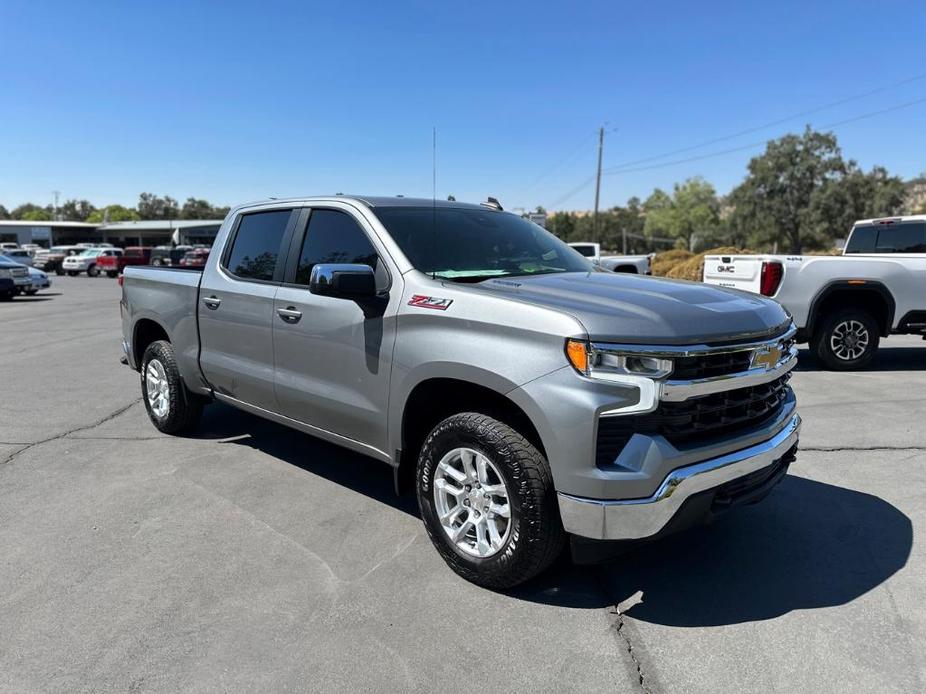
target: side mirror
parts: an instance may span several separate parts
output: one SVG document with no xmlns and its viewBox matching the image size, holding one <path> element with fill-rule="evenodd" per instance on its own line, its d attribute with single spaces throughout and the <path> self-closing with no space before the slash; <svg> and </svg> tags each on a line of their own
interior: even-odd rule
<svg viewBox="0 0 926 694">
<path fill-rule="evenodd" d="M 377 294 L 375 273 L 372 267 L 362 264 L 316 264 L 312 269 L 309 288 L 311 293 L 318 295 L 355 300 L 373 298 Z"/>
</svg>

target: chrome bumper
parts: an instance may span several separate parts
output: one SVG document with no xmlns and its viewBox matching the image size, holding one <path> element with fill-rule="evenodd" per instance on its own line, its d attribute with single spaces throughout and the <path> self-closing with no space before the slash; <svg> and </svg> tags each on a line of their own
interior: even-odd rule
<svg viewBox="0 0 926 694">
<path fill-rule="evenodd" d="M 653 536 L 664 528 L 688 498 L 767 467 L 784 456 L 798 441 L 801 422 L 800 416 L 795 413 L 785 426 L 771 439 L 742 450 L 678 469 L 670 473 L 651 497 L 625 500 L 606 500 L 577 497 L 562 493 L 558 494 L 560 512 L 565 530 L 575 535 L 600 540 L 618 540 L 641 539 Z"/>
</svg>

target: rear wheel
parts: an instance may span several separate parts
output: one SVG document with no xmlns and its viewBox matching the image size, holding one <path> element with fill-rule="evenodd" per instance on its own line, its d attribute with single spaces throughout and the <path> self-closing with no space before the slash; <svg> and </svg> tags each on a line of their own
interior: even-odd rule
<svg viewBox="0 0 926 694">
<path fill-rule="evenodd" d="M 178 434 L 191 430 L 198 424 L 204 405 L 203 399 L 190 392 L 183 383 L 177 366 L 173 346 L 165 340 L 158 340 L 149 345 L 145 351 L 141 366 L 141 384 L 143 399 L 150 419 L 157 429 L 168 434 Z"/>
<path fill-rule="evenodd" d="M 814 336 L 814 353 L 831 370 L 851 370 L 864 368 L 870 364 L 879 346 L 880 336 L 878 323 L 870 314 L 859 309 L 847 309 L 833 313 L 825 318 Z"/>
<path fill-rule="evenodd" d="M 109 278 L 115 278 L 119 275 L 117 271 L 107 271 L 106 273 Z"/>
<path fill-rule="evenodd" d="M 434 546 L 450 567 L 469 582 L 494 589 L 506 589 L 526 581 L 548 568 L 562 550 L 565 540 L 549 466 L 543 455 L 523 436 L 507 425 L 486 415 L 469 412 L 448 417 L 434 428 L 423 445 L 417 466 L 416 489 L 423 521 Z"/>
</svg>

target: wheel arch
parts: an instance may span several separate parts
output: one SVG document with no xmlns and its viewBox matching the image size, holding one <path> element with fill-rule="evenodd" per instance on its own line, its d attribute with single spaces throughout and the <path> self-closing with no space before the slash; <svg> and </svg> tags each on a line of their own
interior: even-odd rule
<svg viewBox="0 0 926 694">
<path fill-rule="evenodd" d="M 841 308 L 860 307 L 870 312 L 877 322 L 882 337 L 890 334 L 896 308 L 896 304 L 890 290 L 879 281 L 838 280 L 829 283 L 812 299 L 805 331 L 811 337 L 826 315 Z"/>
<path fill-rule="evenodd" d="M 410 391 L 403 405 L 394 472 L 396 493 L 401 494 L 411 490 L 419 450 L 429 432 L 441 421 L 447 417 L 462 412 L 478 412 L 492 417 L 510 426 L 526 438 L 545 456 L 545 448 L 538 430 L 525 411 L 505 394 L 488 386 L 454 377 L 431 377 L 418 382 Z"/>
<path fill-rule="evenodd" d="M 140 370 L 143 355 L 148 346 L 152 343 L 158 340 L 164 340 L 171 343 L 169 334 L 162 324 L 155 320 L 145 317 L 143 317 L 136 321 L 133 327 L 133 332 L 132 347 L 135 363 Z"/>
</svg>

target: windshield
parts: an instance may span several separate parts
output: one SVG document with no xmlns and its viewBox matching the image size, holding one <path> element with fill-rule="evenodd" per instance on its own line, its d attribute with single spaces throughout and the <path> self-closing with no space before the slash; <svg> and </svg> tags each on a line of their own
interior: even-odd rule
<svg viewBox="0 0 926 694">
<path fill-rule="evenodd" d="M 571 247 L 583 256 L 586 257 L 593 257 L 595 254 L 595 247 L 589 244 L 587 245 L 572 245 Z"/>
<path fill-rule="evenodd" d="M 89 250 L 85 250 L 79 255 L 86 256 L 96 256 L 100 255 L 100 250 L 98 249 L 87 249 Z"/>
<path fill-rule="evenodd" d="M 492 277 L 593 271 L 593 266 L 567 245 L 537 225 L 512 214 L 469 208 L 438 208 L 384 207 L 374 210 L 377 216 L 412 264 L 417 270 L 446 279 L 458 281 L 478 281 Z"/>
</svg>

